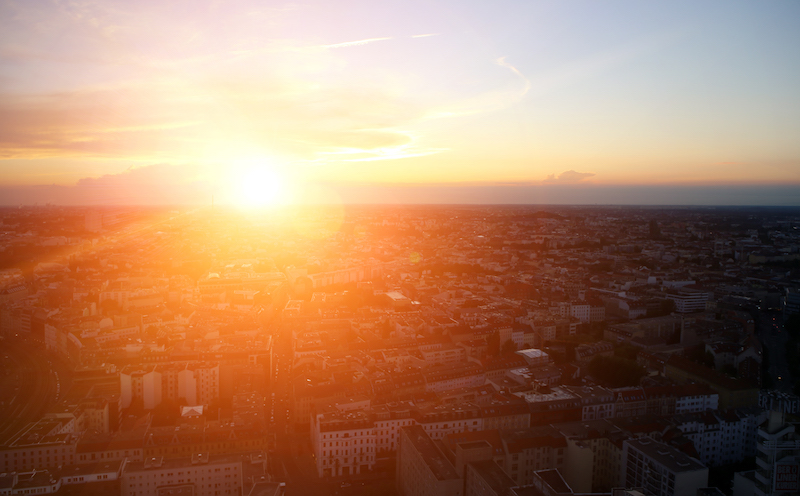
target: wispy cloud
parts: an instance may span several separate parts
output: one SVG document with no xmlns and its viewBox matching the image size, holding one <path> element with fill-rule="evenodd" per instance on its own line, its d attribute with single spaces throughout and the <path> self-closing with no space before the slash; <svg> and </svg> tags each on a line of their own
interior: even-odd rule
<svg viewBox="0 0 800 496">
<path fill-rule="evenodd" d="M 431 37 L 440 35 L 440 33 L 426 33 L 428 34 L 424 34 L 412 35 L 411 38 L 420 38 Z"/>
<path fill-rule="evenodd" d="M 517 68 L 506 61 L 506 56 L 497 59 L 497 64 L 501 66 L 509 69 L 521 79 L 524 83 L 524 89 L 520 92 L 519 97 L 523 96 L 529 91 L 531 87 L 531 83 Z"/>
<path fill-rule="evenodd" d="M 528 92 L 531 88 L 531 83 L 524 74 L 506 60 L 506 57 L 501 57 L 495 60 L 496 65 L 509 70 L 522 82 L 522 86 L 514 85 L 506 85 L 506 87 L 490 90 L 470 98 L 464 99 L 454 104 L 433 109 L 426 117 L 431 118 L 445 118 L 494 111 L 506 108 L 520 101 Z"/>
<path fill-rule="evenodd" d="M 336 153 L 338 162 L 368 162 L 403 159 L 427 156 L 449 151 L 449 148 L 427 148 L 419 146 L 413 143 L 408 144 L 395 147 L 372 150 L 346 150 Z"/>
<path fill-rule="evenodd" d="M 557 182 L 564 183 L 575 183 L 596 175 L 595 173 L 585 172 L 578 172 L 574 170 L 569 170 L 562 173 L 556 178 L 555 174 L 548 175 L 544 182 L 549 183 Z"/>
<path fill-rule="evenodd" d="M 277 155 L 303 161 L 311 161 L 337 151 L 344 152 L 340 161 L 370 157 L 374 159 L 400 158 L 419 137 L 401 129 L 410 127 L 425 114 L 418 103 L 391 92 L 374 89 L 352 90 L 334 86 L 314 86 L 266 78 L 250 85 L 229 81 L 195 87 L 180 83 L 155 85 L 150 84 L 121 86 L 105 90 L 85 90 L 27 97 L 0 93 L 0 114 L 9 118 L 0 120 L 0 159 L 38 159 L 58 157 L 111 158 L 122 156 L 137 160 L 169 161 L 175 158 L 205 161 L 254 147 L 271 150 Z"/>
<path fill-rule="evenodd" d="M 391 37 L 381 37 L 377 38 L 370 38 L 361 40 L 351 41 L 333 44 L 321 45 L 322 48 L 330 49 L 331 48 L 342 48 L 347 47 L 360 46 L 381 41 L 384 41 L 394 39 Z"/>
</svg>

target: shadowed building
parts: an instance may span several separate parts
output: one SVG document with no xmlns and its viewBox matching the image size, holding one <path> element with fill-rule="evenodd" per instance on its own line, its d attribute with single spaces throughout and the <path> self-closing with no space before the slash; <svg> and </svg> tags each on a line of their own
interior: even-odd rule
<svg viewBox="0 0 800 496">
<path fill-rule="evenodd" d="M 461 496 L 463 492 L 463 483 L 455 468 L 425 432 L 421 426 L 416 425 L 401 429 L 400 440 L 397 457 L 396 488 L 400 496 Z"/>
</svg>

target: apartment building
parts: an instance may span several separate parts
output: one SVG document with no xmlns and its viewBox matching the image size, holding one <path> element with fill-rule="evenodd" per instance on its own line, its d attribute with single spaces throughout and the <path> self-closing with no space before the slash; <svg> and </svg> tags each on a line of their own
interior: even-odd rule
<svg viewBox="0 0 800 496">
<path fill-rule="evenodd" d="M 676 496 L 696 494 L 698 490 L 708 486 L 708 468 L 695 458 L 691 457 L 671 446 L 657 442 L 648 437 L 623 441 L 623 464 L 622 469 L 624 485 L 628 487 L 641 487 L 645 489 L 646 493 L 655 496 Z"/>
<path fill-rule="evenodd" d="M 374 421 L 364 411 L 330 411 L 316 415 L 315 424 L 311 432 L 317 471 L 320 477 L 333 476 L 346 476 L 364 473 L 374 468 L 376 459 L 376 438 Z"/>
<path fill-rule="evenodd" d="M 401 496 L 463 496 L 463 481 L 452 464 L 434 443 L 421 426 L 411 426 L 401 429 L 401 434 L 397 457 L 396 484 L 397 493 Z"/>
</svg>

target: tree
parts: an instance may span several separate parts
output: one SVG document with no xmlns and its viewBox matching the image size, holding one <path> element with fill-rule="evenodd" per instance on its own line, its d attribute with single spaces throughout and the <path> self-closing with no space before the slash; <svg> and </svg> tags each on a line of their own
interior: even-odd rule
<svg viewBox="0 0 800 496">
<path fill-rule="evenodd" d="M 107 299 L 100 303 L 100 310 L 103 315 L 112 315 L 120 312 L 120 304 L 115 300 L 111 299 Z"/>
<path fill-rule="evenodd" d="M 649 230 L 650 238 L 653 239 L 658 239 L 661 237 L 661 233 L 660 228 L 656 220 L 654 219 L 649 222 Z"/>
<path fill-rule="evenodd" d="M 643 367 L 639 366 L 635 361 L 615 356 L 607 356 L 597 355 L 592 360 L 589 365 L 588 369 L 593 378 L 611 387 L 616 387 L 637 386 L 640 380 L 646 373 Z"/>
<path fill-rule="evenodd" d="M 785 329 L 789 332 L 790 337 L 795 338 L 800 337 L 800 314 L 793 314 L 788 318 L 784 324 Z"/>
<path fill-rule="evenodd" d="M 487 346 L 487 351 L 489 355 L 497 356 L 500 352 L 500 339 L 499 332 L 496 331 L 490 335 L 486 338 Z"/>
<path fill-rule="evenodd" d="M 508 354 L 514 353 L 517 349 L 517 345 L 512 341 L 514 340 L 509 339 L 503 343 L 501 351 L 503 355 Z"/>
<path fill-rule="evenodd" d="M 710 351 L 706 351 L 703 356 L 702 362 L 701 363 L 706 366 L 710 368 L 715 368 L 715 360 L 713 355 Z"/>
<path fill-rule="evenodd" d="M 391 338 L 392 326 L 389 320 L 384 320 L 380 325 L 382 339 L 387 339 Z"/>
<path fill-rule="evenodd" d="M 624 343 L 617 346 L 614 350 L 614 356 L 631 360 L 635 360 L 637 355 L 640 350 L 639 348 L 630 344 Z"/>
<path fill-rule="evenodd" d="M 647 317 L 656 317 L 668 315 L 675 311 L 675 305 L 674 300 L 669 299 L 665 299 L 660 300 L 658 309 L 648 309 L 647 313 Z"/>
<path fill-rule="evenodd" d="M 150 325 L 145 328 L 145 332 L 144 333 L 147 337 L 151 339 L 155 339 L 158 335 L 159 329 L 159 327 L 154 325 Z"/>
</svg>

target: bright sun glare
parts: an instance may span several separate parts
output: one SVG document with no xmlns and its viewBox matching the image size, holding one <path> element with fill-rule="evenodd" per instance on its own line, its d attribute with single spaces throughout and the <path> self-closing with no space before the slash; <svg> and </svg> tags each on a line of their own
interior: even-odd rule
<svg viewBox="0 0 800 496">
<path fill-rule="evenodd" d="M 273 170 L 267 164 L 250 164 L 240 169 L 240 173 L 236 174 L 233 202 L 241 206 L 250 207 L 262 207 L 282 204 L 287 201 L 287 194 L 285 181 Z"/>
</svg>

